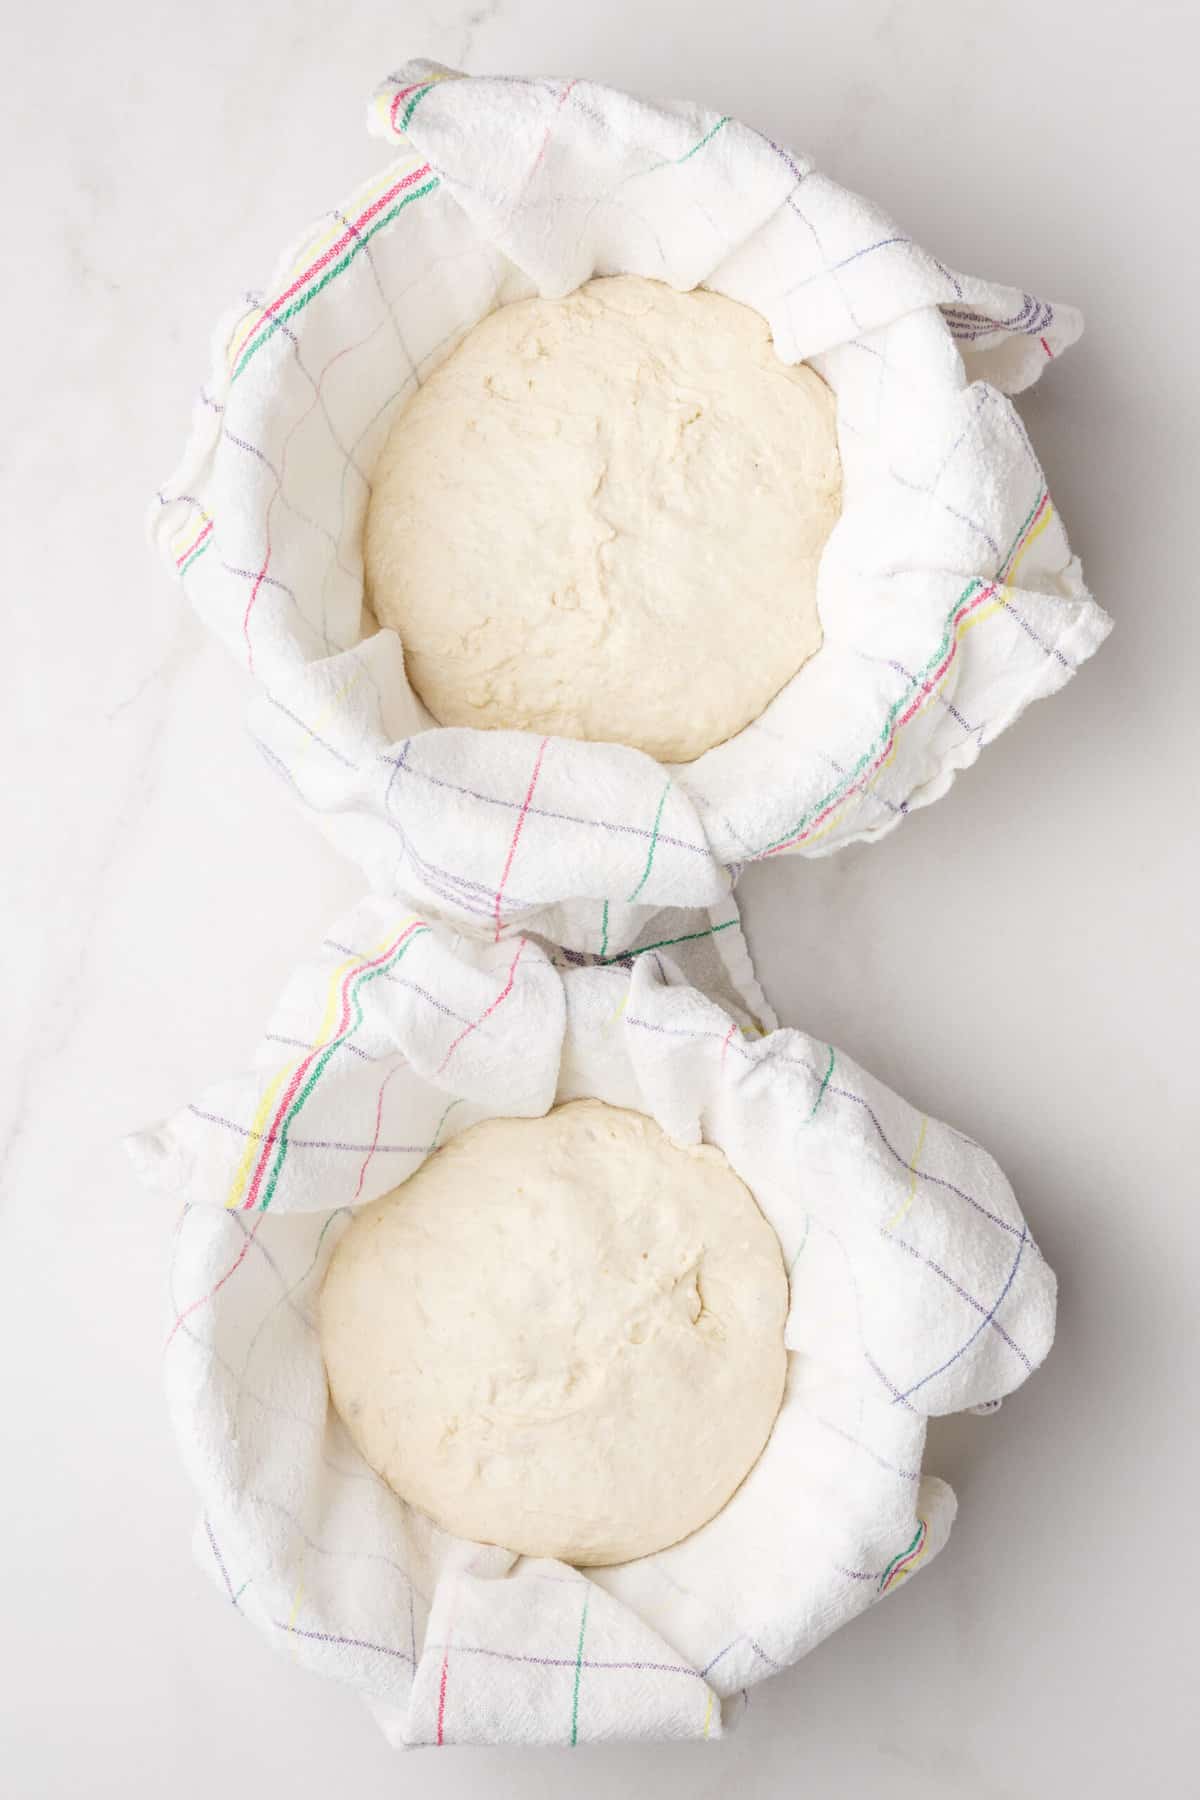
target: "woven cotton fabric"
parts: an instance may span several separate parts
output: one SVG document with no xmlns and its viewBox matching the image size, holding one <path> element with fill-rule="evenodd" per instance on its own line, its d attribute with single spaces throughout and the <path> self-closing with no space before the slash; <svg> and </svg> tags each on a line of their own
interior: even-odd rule
<svg viewBox="0 0 1200 1800">
<path fill-rule="evenodd" d="M 276 1646 L 360 1692 L 394 1744 L 557 1743 L 720 1736 L 751 1685 L 791 1663 L 928 1563 L 946 1540 L 956 1507 L 950 1488 L 921 1470 L 927 1416 L 995 1402 L 1025 1379 L 1052 1343 L 1056 1287 L 999 1168 L 975 1143 L 909 1106 L 838 1051 L 795 1030 L 763 1030 L 726 981 L 723 1003 L 698 992 L 687 958 L 715 955 L 713 937 L 644 949 L 609 966 L 583 963 L 531 938 L 491 945 L 464 939 L 377 896 L 360 903 L 289 983 L 252 1064 L 132 1144 L 145 1180 L 183 1206 L 172 1255 L 166 1366 L 170 1413 L 203 1508 L 196 1546 L 223 1596 Z M 314 1313 L 323 1273 L 354 1208 L 391 1189 L 459 1131 L 487 1116 L 531 1116 L 583 1095 L 647 1112 L 680 1143 L 717 1143 L 776 1229 L 790 1276 L 786 1397 L 766 1449 L 743 1485 L 713 1521 L 673 1548 L 625 1565 L 585 1572 L 448 1537 L 394 1495 L 361 1459 L 329 1402 Z"/>
<path fill-rule="evenodd" d="M 1035 380 L 1080 332 L 1075 311 L 951 272 L 875 208 L 749 127 L 688 105 L 649 105 L 587 81 L 472 79 L 432 63 L 413 63 L 386 81 L 370 105 L 370 123 L 394 159 L 303 237 L 261 294 L 222 326 L 185 460 L 155 504 L 154 534 L 196 608 L 261 684 L 251 726 L 266 756 L 377 890 L 485 938 L 532 930 L 582 952 L 609 956 L 632 943 L 658 908 L 717 906 L 746 862 L 785 853 L 821 854 L 892 829 L 908 810 L 933 800 L 1031 700 L 1059 689 L 1109 629 L 1087 590 L 1010 395 Z M 624 747 L 437 726 L 406 684 L 401 640 L 364 612 L 361 544 L 373 466 L 397 409 L 483 315 L 512 299 L 566 294 L 593 276 L 626 272 L 716 290 L 761 312 L 784 361 L 809 360 L 836 392 L 845 509 L 822 558 L 818 594 L 825 643 L 751 726 L 690 764 L 667 767 Z"/>
</svg>

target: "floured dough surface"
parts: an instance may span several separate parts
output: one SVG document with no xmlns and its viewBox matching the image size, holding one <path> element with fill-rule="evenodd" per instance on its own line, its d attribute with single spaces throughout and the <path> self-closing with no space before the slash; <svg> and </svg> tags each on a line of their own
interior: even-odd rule
<svg viewBox="0 0 1200 1800">
<path fill-rule="evenodd" d="M 667 762 L 689 761 L 754 720 L 822 642 L 816 596 L 819 557 L 841 507 L 834 396 L 811 368 L 780 363 L 761 315 L 704 289 L 683 293 L 639 276 L 594 279 L 565 299 L 516 301 L 476 325 L 397 417 L 377 468 L 366 528 L 367 593 L 379 621 L 400 633 L 410 682 L 440 724 L 510 729 L 629 744 Z"/>
<path fill-rule="evenodd" d="M 624 1562 L 670 1545 L 714 1517 L 748 1472 L 769 1436 L 783 1393 L 788 1286 L 777 1238 L 748 1190 L 716 1147 L 680 1148 L 644 1115 L 589 1100 L 565 1104 L 539 1120 L 492 1120 L 464 1131 L 399 1188 L 359 1212 L 331 1258 L 320 1301 L 320 1331 L 333 1402 L 363 1454 L 399 1495 L 461 1537 L 584 1565 Z"/>
</svg>

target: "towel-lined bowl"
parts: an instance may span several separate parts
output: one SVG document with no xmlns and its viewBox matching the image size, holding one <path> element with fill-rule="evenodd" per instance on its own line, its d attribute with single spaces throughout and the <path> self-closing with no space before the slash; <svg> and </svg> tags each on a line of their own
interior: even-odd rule
<svg viewBox="0 0 1200 1800">
<path fill-rule="evenodd" d="M 649 948 L 620 967 L 577 967 L 532 942 L 473 944 L 377 898 L 362 902 L 291 980 L 251 1067 L 131 1144 L 146 1181 L 185 1205 L 173 1251 L 166 1369 L 170 1414 L 202 1506 L 197 1551 L 226 1599 L 277 1647 L 359 1691 L 396 1745 L 716 1737 L 734 1718 L 746 1688 L 789 1664 L 926 1564 L 946 1540 L 956 1507 L 951 1490 L 921 1470 L 927 1416 L 993 1403 L 1020 1383 L 1049 1350 L 1056 1290 L 1001 1171 L 977 1144 L 914 1109 L 833 1048 L 792 1030 L 759 1031 L 732 992 L 724 1005 L 701 994 L 666 952 Z M 585 1572 L 448 1537 L 396 1496 L 364 1463 L 329 1402 L 314 1312 L 323 1272 L 353 1209 L 392 1189 L 457 1132 L 487 1116 L 539 1116 L 556 1102 L 588 1096 L 648 1113 L 678 1142 L 718 1144 L 779 1236 L 790 1279 L 786 1397 L 761 1458 L 719 1515 L 680 1544 L 634 1562 Z"/>
<path fill-rule="evenodd" d="M 261 682 L 251 726 L 264 751 L 345 852 L 361 861 L 371 885 L 486 939 L 529 929 L 601 958 L 625 948 L 659 906 L 713 906 L 745 863 L 785 853 L 821 854 L 892 829 L 907 811 L 932 801 L 1033 698 L 1055 692 L 1103 639 L 1109 622 L 1088 595 L 1010 394 L 1029 384 L 1081 330 L 1075 311 L 952 273 L 872 206 L 749 127 L 690 106 L 653 106 L 591 83 L 465 77 L 433 63 L 414 63 L 386 81 L 370 105 L 371 124 L 396 157 L 284 258 L 268 290 L 222 327 L 185 461 L 155 505 L 154 533 L 197 609 Z M 809 360 L 836 393 L 844 510 L 823 555 L 817 591 L 824 643 L 751 725 L 689 764 L 666 766 L 623 746 L 438 726 L 407 684 L 400 638 L 375 628 L 363 600 L 362 536 L 373 466 L 398 408 L 473 325 L 496 306 L 535 294 L 562 296 L 593 276 L 628 272 L 687 288 L 702 284 L 760 312 L 784 361 Z"/>
</svg>

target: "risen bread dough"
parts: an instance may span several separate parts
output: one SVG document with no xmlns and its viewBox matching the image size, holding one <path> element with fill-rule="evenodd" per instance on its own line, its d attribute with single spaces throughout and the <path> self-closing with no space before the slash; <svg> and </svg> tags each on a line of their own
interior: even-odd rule
<svg viewBox="0 0 1200 1800">
<path fill-rule="evenodd" d="M 367 583 L 375 614 L 402 637 L 409 680 L 440 724 L 514 729 L 630 744 L 666 762 L 689 761 L 748 725 L 822 642 L 815 594 L 819 557 L 841 507 L 834 396 L 812 369 L 779 362 L 765 322 L 755 311 L 702 289 L 680 294 L 660 282 L 622 275 L 591 281 L 566 299 L 517 301 L 484 318 L 396 418 L 376 472 L 366 531 Z"/>
<path fill-rule="evenodd" d="M 334 1252 L 320 1298 L 321 1338 L 333 1402 L 367 1460 L 401 1496 L 458 1536 L 584 1565 L 622 1562 L 670 1545 L 712 1518 L 738 1486 L 763 1448 L 783 1395 L 788 1284 L 775 1234 L 719 1149 L 678 1147 L 644 1115 L 580 1100 L 536 1120 L 492 1120 L 464 1131 L 399 1188 L 361 1211 Z"/>
</svg>

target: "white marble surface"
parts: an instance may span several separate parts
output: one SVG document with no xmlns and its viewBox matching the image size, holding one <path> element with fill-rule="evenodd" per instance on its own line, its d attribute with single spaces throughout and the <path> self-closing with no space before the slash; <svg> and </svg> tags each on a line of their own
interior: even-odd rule
<svg viewBox="0 0 1200 1800">
<path fill-rule="evenodd" d="M 1185 1794 L 1192 1776 L 1197 1209 L 1183 1127 L 1194 1105 L 1196 770 L 1191 692 L 1199 649 L 1191 540 L 1197 407 L 1192 329 L 1195 13 L 1186 0 L 1060 0 L 1038 11 L 977 0 L 742 0 L 742 5 L 425 0 L 212 0 L 201 10 L 121 0 L 113 6 L 22 11 L 0 74 L 8 221 L 5 531 L 10 649 L 0 728 L 7 768 L 0 1357 L 5 1371 L 0 1731 L 13 1796 L 259 1794 L 384 1796 L 409 1783 L 431 1797 L 625 1793 L 991 1800 Z M 143 502 L 175 458 L 215 315 L 266 274 L 278 244 L 375 164 L 360 115 L 375 78 L 412 52 L 483 70 L 583 73 L 652 94 L 686 94 L 755 122 L 885 203 L 920 240 L 956 265 L 1083 305 L 1089 334 L 1022 405 L 1095 591 L 1119 621 L 1111 643 L 1063 696 L 1034 710 L 944 801 L 877 848 L 752 870 L 742 893 L 760 973 L 784 1017 L 835 1040 L 916 1101 L 981 1138 L 1004 1162 L 1063 1285 L 1059 1345 L 1045 1371 L 992 1421 L 962 1418 L 933 1430 L 929 1462 L 957 1486 L 962 1512 L 947 1553 L 907 1591 L 757 1693 L 741 1731 L 720 1748 L 430 1755 L 397 1763 L 355 1701 L 273 1653 L 224 1606 L 190 1561 L 191 1496 L 164 1423 L 159 1374 L 165 1249 L 173 1223 L 134 1184 L 117 1140 L 244 1056 L 289 964 L 358 887 L 294 813 L 241 731 L 245 678 L 201 633 L 141 541 Z"/>
</svg>

